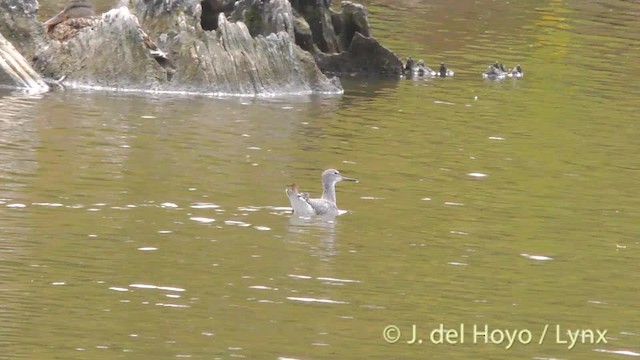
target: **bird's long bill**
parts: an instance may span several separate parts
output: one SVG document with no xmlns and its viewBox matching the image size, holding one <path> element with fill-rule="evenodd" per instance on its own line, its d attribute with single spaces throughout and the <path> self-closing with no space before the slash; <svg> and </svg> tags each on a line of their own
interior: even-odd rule
<svg viewBox="0 0 640 360">
<path fill-rule="evenodd" d="M 342 176 L 342 180 L 344 181 L 348 181 L 359 182 L 359 180 L 357 179 L 346 177 Z"/>
</svg>

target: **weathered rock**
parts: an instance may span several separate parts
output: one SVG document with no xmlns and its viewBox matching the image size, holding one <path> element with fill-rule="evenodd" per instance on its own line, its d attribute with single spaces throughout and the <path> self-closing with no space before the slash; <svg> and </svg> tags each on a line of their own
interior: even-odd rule
<svg viewBox="0 0 640 360">
<path fill-rule="evenodd" d="M 320 51 L 315 44 L 313 39 L 313 35 L 311 29 L 309 25 L 303 17 L 294 10 L 293 13 L 294 20 L 293 21 L 295 42 L 299 46 L 304 50 L 314 54 Z"/>
<path fill-rule="evenodd" d="M 7 40 L 11 42 L 20 53 L 27 58 L 31 58 L 37 47 L 41 46 L 44 31 L 41 24 L 36 20 L 36 14 L 39 6 L 37 0 L 0 0 L 0 33 L 4 34 Z"/>
<path fill-rule="evenodd" d="M 63 41 L 51 40 L 36 56 L 36 68 L 49 78 L 64 78 L 64 83 L 72 85 L 117 88 L 140 89 L 160 89 L 162 84 L 167 83 L 167 71 L 156 61 L 145 43 L 144 33 L 140 28 L 137 18 L 125 7 L 121 7 L 103 14 L 100 19 L 85 27 L 78 29 L 77 34 L 70 39 Z"/>
<path fill-rule="evenodd" d="M 334 74 L 369 75 L 373 75 L 377 74 L 398 76 L 402 74 L 403 66 L 402 61 L 393 53 L 388 49 L 379 44 L 375 38 L 369 37 L 365 37 L 358 32 L 356 32 L 351 41 L 350 47 L 347 51 L 337 54 L 317 54 L 315 58 L 320 68 L 325 72 Z"/>
<path fill-rule="evenodd" d="M 319 93 L 341 93 L 342 89 L 337 79 L 329 79 L 321 73 L 310 54 L 297 47 L 294 42 L 292 20 L 290 4 L 285 0 L 271 0 L 269 4 L 260 8 L 255 4 L 243 8 L 268 12 L 269 16 L 260 13 L 260 25 L 268 35 L 259 35 L 252 37 L 244 22 L 228 22 L 223 13 L 219 14 L 218 29 L 214 32 L 202 30 L 199 21 L 199 6 L 193 6 L 193 0 L 185 0 L 178 10 L 159 13 L 148 9 L 150 5 L 141 1 L 136 5 L 143 25 L 151 33 L 158 34 L 158 46 L 167 52 L 175 65 L 176 72 L 168 87 L 177 90 L 195 90 L 199 89 L 215 93 L 247 94 Z"/>
<path fill-rule="evenodd" d="M 402 75 L 402 62 L 397 56 L 381 45 L 372 37 L 369 23 L 367 10 L 361 5 L 347 1 L 341 2 L 341 12 L 336 12 L 330 9 L 328 1 L 320 0 L 292 0 L 293 5 L 294 23 L 296 42 L 300 47 L 313 54 L 321 70 L 328 73 L 369 76 L 370 75 Z M 355 46 L 351 43 L 357 38 L 358 42 Z"/>
<path fill-rule="evenodd" d="M 335 53 L 340 51 L 339 45 L 337 39 L 333 26 L 332 16 L 329 7 L 331 1 L 325 0 L 291 0 L 293 8 L 304 17 L 312 32 L 314 42 L 320 50 L 325 53 Z"/>
<path fill-rule="evenodd" d="M 57 79 L 64 78 L 65 83 L 100 87 L 235 94 L 328 93 L 342 93 L 338 79 L 328 79 L 319 69 L 334 73 L 379 74 L 400 74 L 402 69 L 400 60 L 371 36 L 366 9 L 360 5 L 345 1 L 339 13 L 330 10 L 330 0 L 240 0 L 233 5 L 233 0 L 133 0 L 137 15 L 131 14 L 126 7 L 120 7 L 95 18 L 69 19 L 49 26 L 50 32 L 45 36 L 42 25 L 34 18 L 38 0 L 0 0 L 0 26 L 7 26 L 12 37 L 20 38 L 21 52 L 34 59 L 36 68 L 46 76 Z"/>
<path fill-rule="evenodd" d="M 272 33 L 285 32 L 293 39 L 295 39 L 294 30 L 294 14 L 289 0 L 272 0 L 264 2 L 261 0 L 239 0 L 234 10 L 231 14 L 229 19 L 234 22 L 241 21 L 247 26 L 252 36 L 262 35 L 266 36 Z"/>
<path fill-rule="evenodd" d="M 40 75 L 36 73 L 26 60 L 22 56 L 13 46 L 10 42 L 5 39 L 0 32 L 0 86 L 22 88 L 27 89 L 32 92 L 44 92 L 48 91 L 48 87 L 44 82 Z"/>
<path fill-rule="evenodd" d="M 338 36 L 340 35 L 343 29 L 343 25 L 342 14 L 331 9 L 330 10 L 330 11 L 334 33 Z"/>
<path fill-rule="evenodd" d="M 368 11 L 360 4 L 356 4 L 349 1 L 343 1 L 341 6 L 342 10 L 340 14 L 340 20 L 334 19 L 340 24 L 339 39 L 340 49 L 344 50 L 348 49 L 355 34 L 357 32 L 366 37 L 372 37 L 368 20 Z"/>
<path fill-rule="evenodd" d="M 220 13 L 230 14 L 234 9 L 235 0 L 203 0 L 201 3 L 202 8 L 201 21 L 201 25 L 204 30 L 216 30 L 218 26 L 218 18 Z"/>
</svg>

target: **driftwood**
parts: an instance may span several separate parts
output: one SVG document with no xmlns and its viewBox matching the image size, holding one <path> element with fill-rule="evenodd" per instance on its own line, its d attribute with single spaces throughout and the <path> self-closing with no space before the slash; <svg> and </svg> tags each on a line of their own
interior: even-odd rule
<svg viewBox="0 0 640 360">
<path fill-rule="evenodd" d="M 9 87 L 14 87 L 26 89 L 32 92 L 46 92 L 49 88 L 40 75 L 36 72 L 33 69 L 20 53 L 16 50 L 14 46 L 9 42 L 0 33 L 0 84 Z"/>
</svg>

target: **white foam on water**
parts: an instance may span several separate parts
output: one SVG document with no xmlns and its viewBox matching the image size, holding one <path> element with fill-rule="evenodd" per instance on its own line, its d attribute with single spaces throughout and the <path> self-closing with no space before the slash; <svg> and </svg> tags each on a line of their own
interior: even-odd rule
<svg viewBox="0 0 640 360">
<path fill-rule="evenodd" d="M 623 355 L 636 357 L 640 357 L 640 353 L 635 352 L 627 350 L 614 350 L 598 349 L 594 349 L 594 351 L 598 352 L 614 354 L 619 355 Z"/>
<path fill-rule="evenodd" d="M 300 279 L 312 279 L 312 277 L 311 276 L 301 275 L 297 275 L 289 274 L 288 277 Z"/>
<path fill-rule="evenodd" d="M 316 279 L 318 280 L 335 282 L 352 283 L 357 283 L 361 282 L 359 280 L 345 279 L 334 278 L 326 277 L 317 277 Z"/>
<path fill-rule="evenodd" d="M 128 286 L 133 288 L 148 289 L 155 289 L 169 291 L 182 292 L 186 291 L 185 289 L 181 288 L 173 287 L 159 286 L 148 284 L 131 284 Z"/>
<path fill-rule="evenodd" d="M 39 202 L 34 202 L 36 203 L 32 203 L 32 205 L 38 206 L 42 206 L 59 207 L 63 207 L 64 205 L 59 203 L 55 203 Z"/>
<path fill-rule="evenodd" d="M 201 217 L 190 217 L 189 219 L 197 222 L 204 223 L 208 223 L 215 222 L 216 220 L 211 218 Z"/>
<path fill-rule="evenodd" d="M 196 209 L 215 208 L 219 208 L 220 206 L 216 204 L 210 203 L 196 203 L 194 204 L 189 207 Z"/>
<path fill-rule="evenodd" d="M 190 305 L 174 304 L 157 303 L 154 305 L 159 306 L 167 307 L 180 308 L 190 308 Z"/>
<path fill-rule="evenodd" d="M 553 258 L 541 255 L 535 255 L 523 254 L 519 254 L 522 256 L 532 260 L 539 261 L 549 261 L 553 260 Z"/>
<path fill-rule="evenodd" d="M 244 227 L 248 227 L 252 225 L 250 224 L 239 221 L 227 220 L 224 222 L 226 225 Z"/>
<path fill-rule="evenodd" d="M 110 290 L 121 292 L 128 292 L 129 290 L 129 289 L 118 287 L 109 287 L 109 291 Z"/>
<path fill-rule="evenodd" d="M 329 303 L 327 304 L 349 304 L 346 302 L 328 299 L 306 298 L 308 297 L 287 297 L 286 299 L 293 301 L 306 302 Z"/>
<path fill-rule="evenodd" d="M 463 203 L 451 202 L 445 202 L 444 205 L 455 206 L 464 206 L 464 204 Z"/>
</svg>

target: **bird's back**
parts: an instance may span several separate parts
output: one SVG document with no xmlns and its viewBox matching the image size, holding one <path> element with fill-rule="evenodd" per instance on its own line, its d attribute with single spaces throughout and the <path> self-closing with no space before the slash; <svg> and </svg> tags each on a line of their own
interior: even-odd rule
<svg viewBox="0 0 640 360">
<path fill-rule="evenodd" d="M 308 199 L 308 202 L 313 210 L 314 210 L 316 215 L 338 215 L 339 211 L 335 203 L 325 199 L 319 199 Z"/>
</svg>

